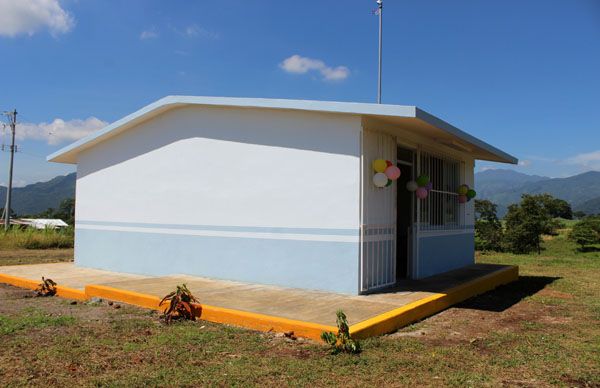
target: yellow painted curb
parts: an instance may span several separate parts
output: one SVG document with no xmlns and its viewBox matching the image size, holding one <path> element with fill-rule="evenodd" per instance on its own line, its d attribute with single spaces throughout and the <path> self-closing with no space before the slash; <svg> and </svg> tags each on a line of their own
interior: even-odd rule
<svg viewBox="0 0 600 388">
<path fill-rule="evenodd" d="M 142 307 L 157 310 L 163 309 L 159 305 L 161 299 L 155 296 L 129 291 L 101 285 L 86 285 L 85 292 L 90 298 L 95 297 L 117 301 Z"/>
<path fill-rule="evenodd" d="M 286 332 L 293 331 L 296 336 L 320 340 L 321 332 L 326 331 L 337 332 L 337 327 L 284 318 L 208 305 L 197 304 L 198 318 L 217 323 L 223 323 L 261 331 Z M 162 311 L 166 306 L 159 308 L 160 298 L 150 295 L 99 285 L 88 285 L 86 288 L 86 294 L 90 297 L 98 297 L 130 304 L 138 306 Z"/>
<path fill-rule="evenodd" d="M 417 301 L 366 320 L 351 326 L 350 333 L 354 338 L 360 339 L 389 333 L 397 330 L 402 327 L 434 314 L 460 302 L 493 289 L 503 284 L 509 283 L 518 279 L 518 266 L 509 266 L 447 290 L 443 293 L 438 293 Z"/>
<path fill-rule="evenodd" d="M 4 274 L 0 274 L 0 283 L 4 283 L 12 285 L 17 287 L 29 289 L 34 290 L 41 284 L 41 280 L 37 281 L 32 280 Z M 57 291 L 56 295 L 62 297 L 69 299 L 84 300 L 88 299 L 84 291 L 72 288 L 57 285 L 56 287 Z"/>
</svg>

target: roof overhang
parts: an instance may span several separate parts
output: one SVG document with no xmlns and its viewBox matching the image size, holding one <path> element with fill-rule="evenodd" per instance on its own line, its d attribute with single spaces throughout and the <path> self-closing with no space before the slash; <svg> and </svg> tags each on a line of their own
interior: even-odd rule
<svg viewBox="0 0 600 388">
<path fill-rule="evenodd" d="M 77 163 L 79 153 L 124 131 L 174 108 L 185 106 L 210 106 L 288 110 L 294 110 L 357 115 L 369 118 L 380 119 L 392 123 L 396 123 L 427 136 L 434 136 L 436 140 L 443 142 L 450 146 L 471 154 L 477 159 L 516 164 L 518 160 L 514 157 L 430 114 L 414 106 L 409 106 L 378 104 L 279 99 L 240 98 L 185 96 L 167 96 L 61 149 L 47 157 L 48 161 L 73 164 Z"/>
</svg>

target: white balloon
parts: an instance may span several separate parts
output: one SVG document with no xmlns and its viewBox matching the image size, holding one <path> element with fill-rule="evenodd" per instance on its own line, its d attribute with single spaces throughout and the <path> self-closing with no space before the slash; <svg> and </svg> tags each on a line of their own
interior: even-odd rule
<svg viewBox="0 0 600 388">
<path fill-rule="evenodd" d="M 408 181 L 406 185 L 406 189 L 411 192 L 415 192 L 418 188 L 419 187 L 417 183 L 414 181 Z"/>
<path fill-rule="evenodd" d="M 376 173 L 373 177 L 373 181 L 374 185 L 380 188 L 385 187 L 388 181 L 388 177 L 383 173 Z"/>
</svg>

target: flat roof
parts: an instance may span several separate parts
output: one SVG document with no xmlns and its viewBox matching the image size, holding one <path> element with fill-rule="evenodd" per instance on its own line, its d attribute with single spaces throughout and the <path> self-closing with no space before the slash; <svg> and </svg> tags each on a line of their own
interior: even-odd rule
<svg viewBox="0 0 600 388">
<path fill-rule="evenodd" d="M 48 156 L 46 160 L 54 162 L 76 164 L 78 153 L 129 128 L 171 109 L 188 105 L 233 107 L 307 111 L 355 115 L 391 121 L 398 120 L 404 125 L 409 125 L 416 131 L 426 132 L 426 129 L 433 129 L 451 139 L 455 139 L 460 143 L 454 144 L 466 152 L 471 152 L 477 159 L 516 164 L 518 159 L 485 142 L 414 106 L 365 103 L 280 99 L 189 96 L 167 96 L 142 108 L 135 112 L 67 146 Z"/>
</svg>

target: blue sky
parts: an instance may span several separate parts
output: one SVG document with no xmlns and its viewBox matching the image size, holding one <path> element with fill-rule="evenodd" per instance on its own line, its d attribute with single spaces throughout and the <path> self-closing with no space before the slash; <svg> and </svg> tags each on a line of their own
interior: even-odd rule
<svg viewBox="0 0 600 388">
<path fill-rule="evenodd" d="M 45 156 L 85 134 L 119 118 L 163 96 L 173 94 L 287 98 L 374 102 L 376 91 L 377 17 L 372 14 L 376 1 L 265 1 L 51 0 L 0 0 L 0 50 L 3 54 L 0 110 L 19 110 L 17 131 L 20 151 L 16 156 L 15 182 L 19 186 L 73 171 L 73 167 L 47 163 Z M 481 1 L 477 0 L 386 0 L 384 14 L 384 58 L 383 103 L 416 105 L 522 159 L 515 169 L 527 173 L 551 176 L 565 176 L 600 168 L 600 2 L 596 0 Z M 6 182 L 7 152 L 0 158 L 0 182 Z M 505 166 L 478 161 L 477 170 Z"/>
</svg>

